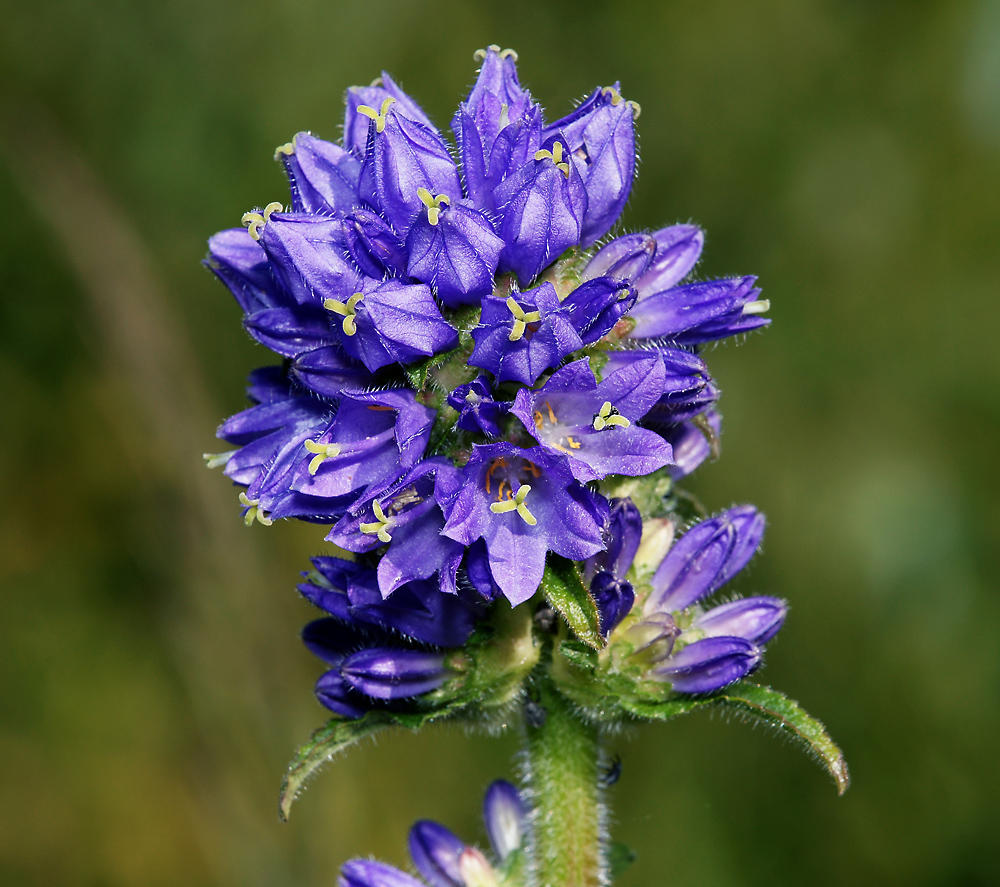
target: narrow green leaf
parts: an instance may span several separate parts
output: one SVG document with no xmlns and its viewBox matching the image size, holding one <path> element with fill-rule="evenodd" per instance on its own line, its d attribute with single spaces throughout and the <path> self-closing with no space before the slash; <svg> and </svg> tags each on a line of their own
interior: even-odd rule
<svg viewBox="0 0 1000 887">
<path fill-rule="evenodd" d="M 728 708 L 737 712 L 740 716 L 763 723 L 776 729 L 795 740 L 798 744 L 824 764 L 835 781 L 839 794 L 844 794 L 850 783 L 848 768 L 842 752 L 830 737 L 822 723 L 805 712 L 795 701 L 768 687 L 744 681 L 731 686 L 715 697 Z"/>
<path fill-rule="evenodd" d="M 849 773 L 843 754 L 830 737 L 822 723 L 805 712 L 795 701 L 768 687 L 745 681 L 740 681 L 710 696 L 673 698 L 660 702 L 648 702 L 631 699 L 622 699 L 622 707 L 638 717 L 649 720 L 666 720 L 697 709 L 710 706 L 724 707 L 744 719 L 762 723 L 793 739 L 797 744 L 820 761 L 834 778 L 839 794 L 843 794 L 849 786 Z"/>
<path fill-rule="evenodd" d="M 600 617 L 599 612 L 574 563 L 563 558 L 551 556 L 547 562 L 541 585 L 543 591 L 548 601 L 563 617 L 579 639 L 594 649 L 602 649 L 606 644 L 606 640 L 600 632 Z"/>
<path fill-rule="evenodd" d="M 322 766 L 340 752 L 382 729 L 393 724 L 392 716 L 382 712 L 370 712 L 360 719 L 354 720 L 331 719 L 326 725 L 315 731 L 309 741 L 300 747 L 283 780 L 279 800 L 279 815 L 283 821 L 287 821 L 291 806 L 307 780 Z"/>
</svg>

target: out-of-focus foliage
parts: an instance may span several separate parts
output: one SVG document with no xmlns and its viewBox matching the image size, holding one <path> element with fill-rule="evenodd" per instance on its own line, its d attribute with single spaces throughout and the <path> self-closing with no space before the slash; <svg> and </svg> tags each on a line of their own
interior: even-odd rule
<svg viewBox="0 0 1000 887">
<path fill-rule="evenodd" d="M 422 815 L 460 826 L 473 838 L 482 787 L 512 771 L 513 740 L 442 731 L 399 736 L 353 752 L 316 781 L 287 826 L 277 822 L 276 791 L 290 752 L 324 717 L 310 693 L 316 668 L 295 637 L 310 612 L 292 591 L 297 572 L 321 548 L 315 527 L 244 528 L 226 480 L 201 468 L 199 452 L 215 449 L 211 424 L 241 407 L 241 379 L 263 356 L 241 331 L 228 294 L 198 265 L 208 235 L 287 192 L 272 150 L 302 128 L 336 139 L 344 88 L 390 70 L 442 123 L 473 77 L 472 51 L 491 42 L 518 49 L 523 80 L 556 116 L 595 85 L 621 80 L 625 96 L 640 103 L 641 166 L 626 224 L 637 228 L 693 219 L 709 231 L 703 274 L 758 273 L 775 322 L 765 334 L 711 356 L 723 392 L 724 459 L 699 470 L 697 492 L 711 509 L 751 500 L 771 519 L 766 548 L 742 590 L 786 596 L 794 609 L 762 675 L 822 717 L 848 756 L 855 784 L 844 798 L 798 753 L 742 726 L 701 715 L 615 739 L 625 770 L 614 791 L 615 833 L 640 852 L 619 884 L 780 885 L 816 884 L 985 885 L 1000 880 L 1000 775 L 994 755 L 1000 730 L 999 461 L 1000 2 L 763 2 L 464 3 L 453 0 L 126 3 L 53 0 L 44 4 L 6 2 L 0 13 L 0 372 L 4 506 L 0 514 L 0 882 L 11 885 L 326 885 L 348 855 L 374 853 L 401 864 L 406 826 Z"/>
</svg>

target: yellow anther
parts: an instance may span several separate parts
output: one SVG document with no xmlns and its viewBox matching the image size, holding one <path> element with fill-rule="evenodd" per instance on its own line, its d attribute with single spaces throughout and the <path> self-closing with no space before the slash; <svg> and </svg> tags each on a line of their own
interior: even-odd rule
<svg viewBox="0 0 1000 887">
<path fill-rule="evenodd" d="M 396 100 L 390 96 L 385 98 L 382 103 L 380 112 L 371 107 L 366 105 L 358 105 L 357 112 L 375 121 L 377 134 L 383 132 L 386 124 L 386 115 L 389 108 Z"/>
<path fill-rule="evenodd" d="M 445 193 L 435 196 L 427 189 L 422 187 L 417 189 L 417 194 L 422 203 L 427 207 L 428 213 L 428 221 L 433 226 L 437 225 L 439 220 L 442 204 L 446 205 L 450 205 L 450 199 Z"/>
<path fill-rule="evenodd" d="M 766 313 L 770 308 L 770 301 L 765 299 L 746 303 L 743 308 L 743 313 L 752 315 Z"/>
<path fill-rule="evenodd" d="M 246 212 L 241 219 L 242 224 L 247 226 L 249 235 L 256 241 L 260 239 L 259 229 L 264 226 L 266 220 L 260 213 L 254 212 Z"/>
<path fill-rule="evenodd" d="M 497 45 L 493 44 L 484 49 L 477 49 L 474 53 L 474 61 L 484 61 L 489 51 L 500 53 L 501 48 Z"/>
<path fill-rule="evenodd" d="M 249 499 L 246 494 L 241 492 L 239 495 L 239 502 L 248 509 L 244 517 L 245 526 L 251 526 L 255 519 L 265 526 L 270 526 L 273 522 L 260 507 L 258 499 Z"/>
<path fill-rule="evenodd" d="M 388 530 L 390 523 L 390 519 L 385 514 L 379 502 L 376 500 L 373 504 L 373 510 L 376 518 L 376 522 L 366 523 L 360 525 L 361 532 L 368 535 L 377 535 L 378 539 L 385 543 L 390 542 L 392 538 Z"/>
<path fill-rule="evenodd" d="M 606 87 L 602 89 L 602 95 L 610 95 L 612 106 L 617 106 L 624 100 L 619 92 L 612 87 Z M 625 103 L 631 108 L 634 121 L 639 118 L 641 111 L 640 105 L 636 102 L 630 100 Z"/>
<path fill-rule="evenodd" d="M 335 443 L 322 443 L 318 441 L 306 440 L 303 445 L 308 452 L 315 454 L 313 459 L 309 463 L 308 470 L 310 475 L 315 475 L 324 461 L 338 456 L 342 451 L 341 446 Z"/>
<path fill-rule="evenodd" d="M 549 403 L 550 402 L 545 401 L 545 406 L 548 413 L 548 417 L 551 424 L 555 425 L 558 421 Z"/>
<path fill-rule="evenodd" d="M 519 341 L 524 335 L 528 324 L 539 322 L 541 318 L 540 311 L 525 312 L 516 301 L 513 297 L 508 297 L 506 303 L 514 318 L 514 322 L 513 327 L 509 335 L 509 341 Z"/>
<path fill-rule="evenodd" d="M 363 293 L 356 293 L 349 298 L 346 304 L 337 300 L 330 298 L 324 300 L 323 307 L 344 317 L 342 325 L 344 335 L 351 336 L 355 335 L 357 331 L 356 322 L 356 306 L 364 298 Z"/>
<path fill-rule="evenodd" d="M 622 102 L 622 96 L 618 91 L 612 87 L 606 87 L 602 89 L 602 95 L 610 95 L 612 106 L 616 106 Z"/>
<path fill-rule="evenodd" d="M 274 160 L 279 160 L 284 156 L 292 156 L 295 152 L 295 146 L 293 142 L 288 142 L 283 145 L 278 146 L 275 150 Z"/>
<path fill-rule="evenodd" d="M 525 500 L 532 487 L 522 483 L 513 499 L 508 499 L 492 503 L 489 507 L 493 513 L 500 514 L 516 511 L 519 516 L 530 526 L 536 526 L 537 520 L 531 513 L 525 504 Z"/>
<path fill-rule="evenodd" d="M 231 456 L 235 454 L 238 450 L 229 451 L 215 454 L 209 453 L 202 454 L 205 460 L 207 468 L 212 469 L 219 467 L 226 464 Z"/>
<path fill-rule="evenodd" d="M 567 436 L 566 440 L 569 445 L 571 449 L 580 449 L 582 444 L 576 441 L 572 436 Z"/>
<path fill-rule="evenodd" d="M 542 413 L 540 411 L 536 410 L 533 415 L 534 422 L 537 429 L 541 430 L 544 421 Z"/>
<path fill-rule="evenodd" d="M 563 144 L 557 141 L 553 145 L 552 150 L 540 150 L 535 153 L 534 160 L 538 161 L 546 159 L 551 159 L 557 168 L 560 169 L 567 178 L 570 176 L 570 170 L 569 163 L 563 159 Z"/>
<path fill-rule="evenodd" d="M 602 406 L 593 421 L 593 427 L 596 431 L 600 431 L 606 428 L 615 426 L 626 428 L 630 426 L 631 422 L 625 417 L 620 415 L 610 402 L 606 401 Z"/>
</svg>

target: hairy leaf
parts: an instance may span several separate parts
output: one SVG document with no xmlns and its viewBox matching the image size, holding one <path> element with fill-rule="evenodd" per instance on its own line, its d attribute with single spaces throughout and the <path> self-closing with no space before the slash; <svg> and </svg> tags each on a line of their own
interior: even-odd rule
<svg viewBox="0 0 1000 887">
<path fill-rule="evenodd" d="M 579 639 L 594 649 L 602 649 L 607 643 L 600 630 L 600 617 L 598 609 L 573 562 L 552 555 L 547 562 L 541 586 L 548 601 L 563 617 Z"/>
<path fill-rule="evenodd" d="M 708 696 L 670 698 L 662 702 L 648 702 L 631 699 L 622 699 L 622 706 L 633 715 L 648 720 L 667 720 L 696 709 L 712 706 L 726 708 L 746 720 L 757 721 L 778 730 L 820 761 L 834 778 L 839 794 L 843 794 L 849 786 L 849 773 L 843 754 L 830 737 L 822 723 L 808 714 L 793 700 L 770 688 L 747 681 L 741 681 Z"/>
</svg>

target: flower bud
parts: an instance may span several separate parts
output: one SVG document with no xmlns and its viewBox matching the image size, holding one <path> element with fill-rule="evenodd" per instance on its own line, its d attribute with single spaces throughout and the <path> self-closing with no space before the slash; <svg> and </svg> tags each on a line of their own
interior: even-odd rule
<svg viewBox="0 0 1000 887">
<path fill-rule="evenodd" d="M 491 784 L 486 793 L 483 804 L 483 817 L 488 837 L 494 850 L 502 863 L 510 854 L 521 847 L 523 836 L 526 811 L 519 792 L 512 784 L 504 780 L 497 780 Z"/>
<path fill-rule="evenodd" d="M 438 688 L 448 679 L 450 673 L 444 663 L 444 654 L 410 649 L 406 650 L 376 647 L 361 650 L 346 657 L 341 666 L 341 672 L 345 679 L 352 687 L 370 697 L 388 700 L 409 697 L 429 692 Z"/>
<path fill-rule="evenodd" d="M 761 659 L 761 652 L 756 645 L 741 637 L 713 637 L 693 642 L 657 665 L 650 673 L 650 677 L 670 683 L 675 691 L 686 693 L 708 693 L 721 688 L 743 677 L 756 668 Z"/>
<path fill-rule="evenodd" d="M 693 629 L 699 630 L 708 636 L 734 636 L 741 637 L 758 645 L 762 645 L 774 637 L 782 625 L 787 613 L 787 604 L 779 598 L 761 596 L 741 599 L 713 608 L 698 616 L 691 625 Z"/>
<path fill-rule="evenodd" d="M 641 539 L 634 560 L 634 564 L 639 573 L 651 571 L 661 563 L 673 543 L 675 532 L 675 523 L 668 518 L 651 518 L 643 522 Z"/>
<path fill-rule="evenodd" d="M 650 266 L 657 249 L 657 242 L 653 236 L 645 233 L 636 233 L 615 238 L 603 247 L 590 259 L 581 276 L 583 282 L 602 276 L 626 281 L 632 284 L 642 276 Z"/>
<path fill-rule="evenodd" d="M 338 882 L 338 887 L 425 887 L 418 880 L 394 867 L 377 861 L 365 859 L 353 859 L 343 865 Z"/>
<path fill-rule="evenodd" d="M 704 242 L 704 233 L 695 225 L 675 225 L 658 230 L 652 235 L 656 245 L 655 255 L 647 271 L 639 277 L 636 283 L 640 301 L 651 295 L 670 289 L 680 283 L 691 271 L 699 259 Z"/>
<path fill-rule="evenodd" d="M 595 343 L 612 329 L 621 317 L 625 315 L 635 303 L 636 293 L 634 289 L 611 277 L 597 277 L 578 286 L 562 303 L 563 310 L 567 312 L 585 346 Z"/>
<path fill-rule="evenodd" d="M 465 843 L 444 826 L 432 821 L 422 820 L 414 824 L 409 832 L 408 845 L 410 854 L 416 867 L 423 878 L 433 887 L 463 887 L 464 883 L 459 860 L 466 847 Z"/>
</svg>

